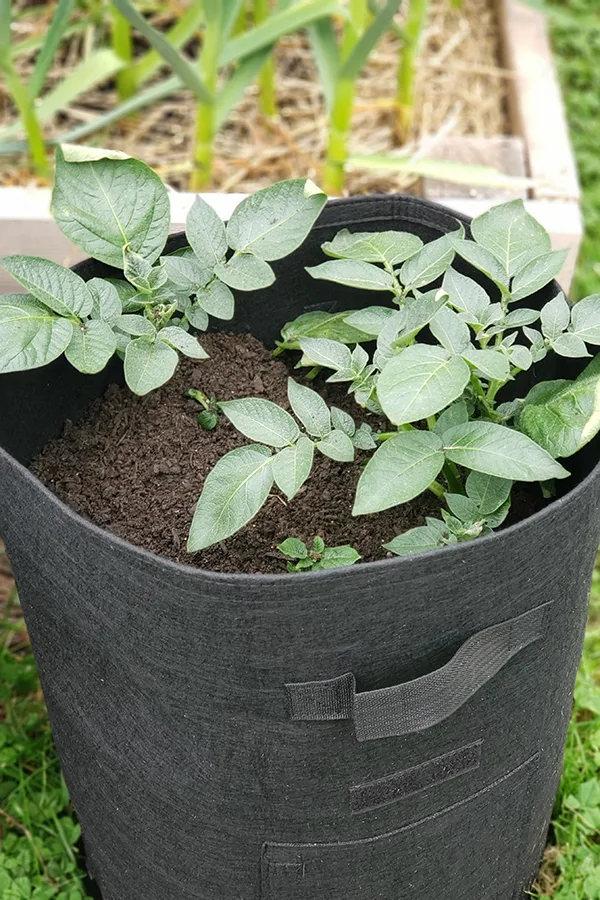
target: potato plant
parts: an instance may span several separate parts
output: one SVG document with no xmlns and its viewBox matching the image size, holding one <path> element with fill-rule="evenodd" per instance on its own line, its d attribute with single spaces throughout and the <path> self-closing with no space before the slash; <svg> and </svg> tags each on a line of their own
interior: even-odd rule
<svg viewBox="0 0 600 900">
<path fill-rule="evenodd" d="M 571 307 L 561 291 L 540 310 L 528 307 L 526 299 L 549 283 L 562 268 L 566 251 L 552 251 L 548 235 L 519 200 L 493 208 L 472 222 L 472 240 L 467 240 L 462 226 L 425 246 L 414 234 L 396 232 L 360 233 L 340 232 L 322 247 L 330 259 L 308 269 L 313 278 L 382 294 L 389 302 L 352 311 L 306 313 L 284 327 L 276 354 L 290 348 L 302 351 L 298 366 L 327 371 L 327 382 L 345 383 L 359 406 L 386 419 L 388 424 L 375 433 L 363 423 L 359 429 L 348 413 L 328 406 L 318 393 L 293 378 L 287 391 L 292 414 L 266 399 L 250 398 L 221 403 L 220 409 L 240 432 L 256 443 L 226 453 L 207 477 L 190 531 L 189 548 L 193 553 L 229 536 L 249 521 L 264 504 L 274 484 L 291 501 L 311 474 L 315 452 L 342 462 L 353 462 L 357 449 L 369 455 L 357 485 L 353 515 L 370 515 L 409 501 L 428 490 L 446 501 L 440 519 L 428 518 L 425 525 L 393 538 L 383 545 L 393 554 L 404 555 L 490 534 L 507 518 L 513 482 L 540 482 L 548 494 L 554 480 L 570 475 L 559 460 L 573 455 L 600 430 L 600 355 L 591 361 L 577 379 L 540 382 L 527 392 L 519 391 L 519 375 L 551 352 L 564 357 L 590 357 L 588 346 L 600 346 L 600 295 L 591 296 Z M 464 275 L 455 261 L 463 259 L 485 276 L 480 282 Z M 503 389 L 513 382 L 510 399 L 505 399 Z"/>
<path fill-rule="evenodd" d="M 125 381 L 133 392 L 142 395 L 161 386 L 173 376 L 181 354 L 199 360 L 208 357 L 194 333 L 206 330 L 210 316 L 227 321 L 235 314 L 232 288 L 244 291 L 266 288 L 276 280 L 270 261 L 284 257 L 302 243 L 327 199 L 312 182 L 302 179 L 278 183 L 245 199 L 226 226 L 207 203 L 198 196 L 186 219 L 187 248 L 169 255 L 162 255 L 171 225 L 168 192 L 156 174 L 142 163 L 118 153 L 67 146 L 57 150 L 52 209 L 56 223 L 70 240 L 93 258 L 123 271 L 124 279 L 94 278 L 86 282 L 75 272 L 43 258 L 15 255 L 2 258 L 0 263 L 29 293 L 0 296 L 0 374 L 47 365 L 63 354 L 77 370 L 89 375 L 101 371 L 116 353 L 124 360 Z"/>
<path fill-rule="evenodd" d="M 322 246 L 328 259 L 307 269 L 312 278 L 380 294 L 383 303 L 335 312 L 311 311 L 284 325 L 276 352 L 300 350 L 299 368 L 309 370 L 305 382 L 324 370 L 328 381 L 346 384 L 357 405 L 387 423 L 376 430 L 326 401 L 310 385 L 291 377 L 288 384 L 289 411 L 268 400 L 254 397 L 220 401 L 194 389 L 187 393 L 200 404 L 199 425 L 211 431 L 223 415 L 252 443 L 225 454 L 207 476 L 192 522 L 187 549 L 196 553 L 235 534 L 259 512 L 275 485 L 291 502 L 311 475 L 316 453 L 345 464 L 364 454 L 352 514 L 372 515 L 431 491 L 445 501 L 441 517 L 397 537 L 380 536 L 391 553 L 405 554 L 490 534 L 507 516 L 513 482 L 540 482 L 549 496 L 554 481 L 570 474 L 560 461 L 573 455 L 600 431 L 600 356 L 592 359 L 577 378 L 538 382 L 529 392 L 520 387 L 520 374 L 550 353 L 565 357 L 590 357 L 588 346 L 600 346 L 600 295 L 592 295 L 571 307 L 560 290 L 540 311 L 529 306 L 526 299 L 550 282 L 562 267 L 566 251 L 552 251 L 548 235 L 518 200 L 496 207 L 473 221 L 469 240 L 462 227 L 426 245 L 416 235 L 402 232 L 351 233 L 344 229 Z M 234 291 L 267 289 L 276 278 L 270 262 L 290 254 L 303 242 L 326 202 L 326 195 L 305 178 L 277 183 L 243 200 L 226 225 L 201 198 L 197 198 L 186 221 L 187 247 L 165 256 L 170 219 L 168 193 L 159 178 L 145 164 L 116 152 L 65 145 L 57 151 L 52 213 L 64 235 L 93 258 L 122 272 L 122 277 L 82 279 L 76 272 L 39 257 L 8 256 L 0 262 L 29 292 L 0 297 L 0 374 L 45 366 L 62 355 L 83 374 L 97 374 L 116 354 L 123 360 L 125 383 L 139 396 L 159 387 L 171 378 L 182 354 L 201 361 L 207 356 L 196 335 L 208 328 L 210 316 L 227 321 L 234 315 Z M 464 260 L 482 275 L 479 281 L 462 274 L 458 260 Z"/>
</svg>

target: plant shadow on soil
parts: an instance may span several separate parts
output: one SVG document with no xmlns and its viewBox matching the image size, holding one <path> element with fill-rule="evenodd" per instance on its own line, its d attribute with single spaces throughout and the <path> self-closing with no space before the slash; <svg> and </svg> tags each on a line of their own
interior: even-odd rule
<svg viewBox="0 0 600 900">
<path fill-rule="evenodd" d="M 197 423 L 200 404 L 183 396 L 190 386 L 220 400 L 252 396 L 269 399 L 289 409 L 286 383 L 297 354 L 285 354 L 287 361 L 277 358 L 250 334 L 203 334 L 202 342 L 211 358 L 209 364 L 184 360 L 169 383 L 142 398 L 122 386 L 111 386 L 77 423 L 66 423 L 62 436 L 48 444 L 32 464 L 32 470 L 57 496 L 84 517 L 124 539 L 164 557 L 214 571 L 246 573 L 285 573 L 286 563 L 275 547 L 290 535 L 310 543 L 317 534 L 329 545 L 352 544 L 365 562 L 387 557 L 382 543 L 424 522 L 426 515 L 439 515 L 440 500 L 428 491 L 412 501 L 374 515 L 355 517 L 351 515 L 356 485 L 368 454 L 357 451 L 355 463 L 338 463 L 316 452 L 312 475 L 291 503 L 274 488 L 262 511 L 234 537 L 191 557 L 185 547 L 192 515 L 206 475 L 225 452 L 249 443 L 222 415 L 214 431 L 205 431 Z M 313 384 L 329 403 L 350 412 L 358 424 L 366 420 L 376 429 L 386 424 L 358 406 L 343 385 Z M 517 486 L 513 492 L 513 508 L 508 524 L 535 512 L 542 501 L 530 486 Z"/>
</svg>

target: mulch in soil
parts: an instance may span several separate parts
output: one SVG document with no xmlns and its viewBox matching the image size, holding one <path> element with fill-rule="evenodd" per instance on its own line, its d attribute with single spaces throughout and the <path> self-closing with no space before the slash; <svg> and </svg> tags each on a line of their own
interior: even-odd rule
<svg viewBox="0 0 600 900">
<path fill-rule="evenodd" d="M 356 486 L 366 454 L 358 452 L 355 464 L 338 463 L 316 453 L 313 472 L 299 494 L 290 502 L 275 488 L 258 516 L 230 539 L 193 556 L 186 552 L 186 541 L 194 509 L 207 474 L 224 453 L 249 442 L 222 416 L 215 431 L 204 431 L 197 423 L 199 404 L 182 396 L 191 386 L 222 400 L 251 396 L 267 398 L 289 409 L 287 398 L 288 366 L 249 334 L 205 334 L 201 341 L 211 357 L 209 364 L 184 360 L 170 383 L 142 398 L 132 394 L 127 388 L 113 385 L 77 423 L 66 422 L 62 436 L 48 444 L 32 464 L 32 470 L 59 498 L 83 516 L 116 535 L 164 557 L 214 571 L 246 573 L 283 573 L 287 566 L 275 547 L 290 535 L 309 543 L 318 534 L 331 546 L 351 543 L 366 562 L 386 557 L 382 544 L 402 532 L 424 523 L 425 516 L 439 514 L 440 501 L 428 492 L 412 501 L 379 514 L 353 518 L 351 512 Z M 328 402 L 350 411 L 357 422 L 368 421 L 375 429 L 380 424 L 375 417 L 359 408 L 341 386 L 320 385 Z M 513 520 L 531 514 L 537 503 L 527 491 L 515 493 Z"/>
</svg>

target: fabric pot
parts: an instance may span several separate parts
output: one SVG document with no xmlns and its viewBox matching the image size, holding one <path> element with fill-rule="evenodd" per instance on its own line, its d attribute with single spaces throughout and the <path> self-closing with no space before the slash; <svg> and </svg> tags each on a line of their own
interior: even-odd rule
<svg viewBox="0 0 600 900">
<path fill-rule="evenodd" d="M 569 461 L 575 474 L 565 483 L 563 496 L 530 518 L 487 538 L 414 557 L 292 577 L 216 574 L 160 559 L 88 523 L 56 499 L 25 467 L 30 457 L 119 376 L 118 365 L 92 379 L 57 361 L 51 368 L 0 378 L 0 529 L 15 571 L 65 777 L 82 825 L 89 866 L 106 900 L 472 900 L 517 900 L 531 884 L 541 857 L 559 776 L 576 670 L 582 646 L 591 573 L 600 534 L 598 444 Z M 356 230 L 407 229 L 428 240 L 456 227 L 456 216 L 440 206 L 404 196 L 331 202 L 301 250 L 278 265 L 278 283 L 270 290 L 240 297 L 235 325 L 272 344 L 284 322 L 308 309 L 364 306 L 369 295 L 311 281 L 303 267 L 321 259 L 319 245 L 343 226 Z M 77 268 L 86 277 L 107 273 L 103 266 L 89 261 Z M 553 295 L 551 286 L 533 300 L 540 304 Z"/>
</svg>

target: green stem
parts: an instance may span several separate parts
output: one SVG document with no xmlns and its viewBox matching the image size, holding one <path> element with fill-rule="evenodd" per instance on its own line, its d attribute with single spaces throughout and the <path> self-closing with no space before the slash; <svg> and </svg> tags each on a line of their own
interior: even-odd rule
<svg viewBox="0 0 600 900">
<path fill-rule="evenodd" d="M 413 127 L 414 117 L 415 86 L 417 61 L 423 34 L 427 19 L 429 0 L 410 0 L 409 10 L 404 30 L 407 42 L 400 55 L 400 62 L 398 70 L 396 135 L 399 142 L 403 143 L 410 139 Z"/>
<path fill-rule="evenodd" d="M 127 64 L 116 75 L 117 94 L 121 102 L 131 98 L 136 92 L 137 86 L 135 72 L 132 65 L 133 55 L 133 41 L 131 25 L 118 9 L 113 8 L 111 27 L 114 53 Z"/>
<path fill-rule="evenodd" d="M 18 74 L 8 55 L 0 63 L 0 71 L 4 72 L 7 87 L 10 95 L 19 113 L 23 127 L 25 131 L 31 160 L 36 173 L 43 178 L 47 178 L 49 174 L 45 143 L 41 126 L 36 114 L 34 102 Z"/>
<path fill-rule="evenodd" d="M 342 193 L 345 182 L 345 166 L 348 155 L 348 137 L 351 124 L 354 100 L 355 80 L 342 79 L 337 82 L 334 99 L 330 115 L 330 127 L 325 166 L 323 174 L 323 188 L 326 193 L 333 195 L 338 195 Z"/>
<path fill-rule="evenodd" d="M 205 187 L 211 182 L 213 163 L 213 148 L 215 133 L 215 104 L 199 101 L 197 107 L 197 114 L 194 150 L 194 166 L 191 177 L 191 191 L 197 191 Z M 216 92 L 218 79 L 219 57 L 221 48 L 220 19 L 218 14 L 214 15 L 211 13 L 206 16 L 206 21 L 202 47 L 199 60 L 200 74 L 209 92 L 214 96 Z"/>
<path fill-rule="evenodd" d="M 457 493 L 461 494 L 464 492 L 462 482 L 457 468 L 454 463 L 453 463 L 448 460 L 444 463 L 443 469 L 443 473 L 448 484 L 448 487 L 451 493 Z"/>
<path fill-rule="evenodd" d="M 273 52 L 260 72 L 258 81 L 259 85 L 259 90 L 260 108 L 265 115 L 272 117 L 277 114 L 277 106 L 275 96 L 275 68 Z M 254 0 L 254 19 L 255 25 L 259 25 L 268 19 L 270 10 L 268 0 Z"/>
<path fill-rule="evenodd" d="M 443 498 L 445 494 L 445 490 L 443 486 L 437 481 L 433 481 L 428 487 L 427 489 L 439 498 Z"/>
<path fill-rule="evenodd" d="M 428 416 L 426 422 L 427 420 L 427 426 L 430 431 L 433 431 L 435 427 L 436 423 L 436 417 L 434 416 Z"/>
<path fill-rule="evenodd" d="M 211 408 L 212 404 L 210 398 L 203 392 L 200 390 L 191 388 L 186 390 L 183 396 L 188 399 L 192 399 L 199 403 L 207 410 Z"/>
</svg>

